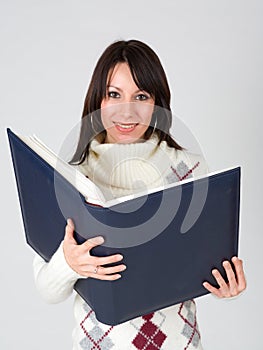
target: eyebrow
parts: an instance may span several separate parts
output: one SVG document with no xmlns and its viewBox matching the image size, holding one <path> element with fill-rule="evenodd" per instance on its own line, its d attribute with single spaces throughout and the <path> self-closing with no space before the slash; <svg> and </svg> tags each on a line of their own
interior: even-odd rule
<svg viewBox="0 0 263 350">
<path fill-rule="evenodd" d="M 119 91 L 123 92 L 123 90 L 122 89 L 112 85 L 107 85 L 107 88 L 111 87 L 114 88 Z M 144 91 L 147 92 L 145 90 L 139 89 L 134 92 L 135 93 L 136 93 Z"/>
</svg>

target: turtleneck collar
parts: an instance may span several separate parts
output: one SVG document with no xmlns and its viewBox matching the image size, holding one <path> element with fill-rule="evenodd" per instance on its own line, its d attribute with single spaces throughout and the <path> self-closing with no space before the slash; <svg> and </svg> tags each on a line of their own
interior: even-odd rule
<svg viewBox="0 0 263 350">
<path fill-rule="evenodd" d="M 91 141 L 88 158 L 80 166 L 82 170 L 103 192 L 106 200 L 109 200 L 118 197 L 161 186 L 165 184 L 164 175 L 171 164 L 171 160 L 165 151 L 167 144 L 163 141 L 159 147 L 158 142 L 159 140 L 157 135 L 153 135 L 152 137 L 144 142 L 125 144 L 119 144 L 101 143 L 95 139 Z"/>
</svg>

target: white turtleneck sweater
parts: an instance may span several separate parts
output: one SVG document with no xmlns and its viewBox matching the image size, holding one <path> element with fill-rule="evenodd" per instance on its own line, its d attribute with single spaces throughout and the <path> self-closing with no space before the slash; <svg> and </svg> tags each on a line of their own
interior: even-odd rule
<svg viewBox="0 0 263 350">
<path fill-rule="evenodd" d="M 201 156 L 182 151 L 169 147 L 164 141 L 158 146 L 158 136 L 154 136 L 143 143 L 125 144 L 100 144 L 96 139 L 91 142 L 89 157 L 84 163 L 79 166 L 79 170 L 91 179 L 102 190 L 107 200 L 139 191 L 143 191 L 204 174 L 208 172 L 206 163 Z M 100 323 L 96 318 L 94 313 L 81 297 L 76 293 L 74 305 L 75 327 L 73 331 L 73 350 L 89 350 L 93 349 L 104 350 L 123 350 L 127 349 L 140 350 L 201 350 L 200 334 L 197 323 L 195 302 L 191 300 L 155 312 L 151 314 L 128 321 L 113 327 Z M 36 284 L 37 288 L 45 300 L 50 303 L 56 303 L 64 300 L 72 294 L 75 282 L 80 278 L 86 278 L 79 275 L 69 267 L 65 259 L 61 244 L 48 264 L 39 255 L 35 257 L 33 265 Z"/>
</svg>

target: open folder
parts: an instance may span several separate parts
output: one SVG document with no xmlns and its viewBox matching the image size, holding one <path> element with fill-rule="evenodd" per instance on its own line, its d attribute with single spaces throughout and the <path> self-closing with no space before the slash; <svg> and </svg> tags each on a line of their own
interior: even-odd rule
<svg viewBox="0 0 263 350">
<path fill-rule="evenodd" d="M 102 235 L 105 240 L 104 244 L 92 249 L 92 255 L 103 256 L 119 253 L 124 256 L 123 262 L 127 267 L 120 280 L 112 281 L 103 281 L 91 278 L 77 280 L 74 288 L 93 309 L 99 321 L 112 326 L 131 319 L 208 293 L 201 283 L 206 280 L 215 285 L 211 270 L 215 267 L 225 276 L 222 266 L 222 261 L 238 254 L 239 209 L 240 205 L 240 167 L 224 170 L 197 178 L 170 185 L 165 188 L 122 198 L 111 202 L 105 202 L 102 194 L 92 182 L 74 168 L 61 160 L 38 140 L 19 136 L 7 129 L 27 243 L 48 262 L 63 240 L 67 217 L 72 218 L 75 224 L 75 238 L 80 243 L 91 237 Z"/>
</svg>

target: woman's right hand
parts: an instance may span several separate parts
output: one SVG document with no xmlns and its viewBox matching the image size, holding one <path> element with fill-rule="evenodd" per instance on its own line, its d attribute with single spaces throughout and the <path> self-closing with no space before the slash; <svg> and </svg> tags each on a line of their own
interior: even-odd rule
<svg viewBox="0 0 263 350">
<path fill-rule="evenodd" d="M 104 267 L 103 265 L 119 262 L 123 259 L 122 255 L 118 254 L 105 257 L 98 257 L 90 255 L 90 250 L 96 246 L 101 245 L 104 241 L 103 237 L 99 236 L 89 239 L 82 244 L 78 244 L 74 238 L 74 224 L 72 220 L 68 218 L 67 223 L 65 230 L 65 234 L 64 238 L 63 247 L 64 254 L 66 261 L 71 268 L 81 276 L 90 277 L 102 280 L 117 280 L 122 276 L 118 273 L 125 270 L 126 266 L 123 264 L 111 267 Z"/>
</svg>

